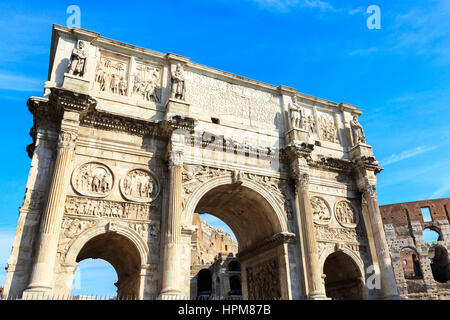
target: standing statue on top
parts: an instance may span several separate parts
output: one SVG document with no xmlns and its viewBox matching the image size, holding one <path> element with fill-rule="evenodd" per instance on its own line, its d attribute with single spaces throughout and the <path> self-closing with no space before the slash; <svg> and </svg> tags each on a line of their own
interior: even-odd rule
<svg viewBox="0 0 450 320">
<path fill-rule="evenodd" d="M 357 115 L 354 115 L 353 118 L 354 119 L 350 121 L 350 125 L 353 139 L 353 145 L 357 145 L 357 144 L 361 143 L 365 144 L 366 142 L 365 135 L 362 127 L 358 120 L 358 119 Z"/>
<path fill-rule="evenodd" d="M 69 71 L 68 73 L 75 76 L 83 77 L 86 71 L 86 65 L 87 53 L 85 49 L 85 44 L 84 42 L 80 40 L 77 47 L 73 49 L 70 60 L 69 65 Z"/>
<path fill-rule="evenodd" d="M 172 89 L 171 98 L 173 98 L 183 100 L 185 99 L 185 95 L 186 89 L 185 84 L 184 71 L 182 66 L 179 62 L 176 66 L 176 70 L 172 72 L 171 77 L 171 83 Z"/>
<path fill-rule="evenodd" d="M 303 109 L 299 104 L 298 106 L 297 97 L 293 95 L 292 99 L 292 103 L 289 108 L 290 120 L 292 129 L 305 129 L 305 113 Z"/>
</svg>

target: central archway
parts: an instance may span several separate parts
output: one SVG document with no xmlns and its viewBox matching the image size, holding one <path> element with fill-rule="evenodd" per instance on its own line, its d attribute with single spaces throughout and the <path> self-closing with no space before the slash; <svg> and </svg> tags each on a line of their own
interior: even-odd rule
<svg viewBox="0 0 450 320">
<path fill-rule="evenodd" d="M 193 213 L 205 213 L 213 215 L 228 225 L 236 237 L 239 248 L 238 259 L 242 266 L 242 292 L 244 299 L 290 299 L 291 295 L 288 283 L 289 272 L 287 264 L 285 239 L 282 235 L 293 235 L 288 232 L 286 215 L 279 205 L 274 196 L 260 185 L 248 179 L 243 178 L 237 183 L 233 183 L 231 177 L 225 176 L 210 179 L 193 193 L 186 205 L 184 215 L 186 224 L 192 224 Z"/>
</svg>

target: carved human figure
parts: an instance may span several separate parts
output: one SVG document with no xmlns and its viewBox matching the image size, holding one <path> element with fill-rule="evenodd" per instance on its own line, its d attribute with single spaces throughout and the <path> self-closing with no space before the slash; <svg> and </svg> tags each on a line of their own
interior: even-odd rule
<svg viewBox="0 0 450 320">
<path fill-rule="evenodd" d="M 69 65 L 69 74 L 82 77 L 85 73 L 86 69 L 86 65 L 87 53 L 84 48 L 85 48 L 85 43 L 82 41 L 78 41 L 78 45 L 77 47 L 73 49 L 70 60 Z"/>
<path fill-rule="evenodd" d="M 293 95 L 292 99 L 292 103 L 289 108 L 290 115 L 291 127 L 293 129 L 305 129 L 305 112 L 303 108 L 299 105 L 298 104 L 297 97 Z"/>
<path fill-rule="evenodd" d="M 366 143 L 365 136 L 363 129 L 361 125 L 358 120 L 358 118 L 355 114 L 352 121 L 351 119 L 350 124 L 352 133 L 353 141 L 353 145 L 356 145 L 360 143 Z"/>
<path fill-rule="evenodd" d="M 125 96 L 126 96 L 127 92 L 127 81 L 122 77 L 119 83 L 119 94 Z"/>
<path fill-rule="evenodd" d="M 310 115 L 309 114 L 308 119 L 309 128 L 308 128 L 310 133 L 314 133 L 315 129 L 315 122 L 314 118 Z"/>
<path fill-rule="evenodd" d="M 185 96 L 185 84 L 184 71 L 182 66 L 179 62 L 176 66 L 176 70 L 172 72 L 171 76 L 172 86 L 172 90 L 171 97 L 177 99 L 184 100 Z"/>
<path fill-rule="evenodd" d="M 100 91 L 105 91 L 106 87 L 106 73 L 102 65 L 102 63 L 99 63 L 97 66 L 96 76 L 95 77 L 95 81 L 99 83 L 100 87 Z"/>
</svg>

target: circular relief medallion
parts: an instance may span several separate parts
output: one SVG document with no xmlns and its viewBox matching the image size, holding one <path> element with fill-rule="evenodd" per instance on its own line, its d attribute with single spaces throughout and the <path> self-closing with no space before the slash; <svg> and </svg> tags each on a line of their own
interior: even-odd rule
<svg viewBox="0 0 450 320">
<path fill-rule="evenodd" d="M 75 190 L 80 194 L 88 196 L 97 197 L 104 197 L 108 195 L 111 191 L 113 186 L 114 180 L 112 172 L 106 165 L 99 163 L 92 162 L 84 164 L 74 171 L 72 178 L 72 185 Z"/>
<path fill-rule="evenodd" d="M 120 190 L 122 194 L 126 199 L 137 202 L 142 202 L 146 203 L 151 202 L 156 199 L 159 193 L 159 186 L 155 176 L 150 172 L 145 170 L 139 169 L 134 169 L 129 172 L 125 177 L 121 179 L 120 184 Z"/>
<path fill-rule="evenodd" d="M 358 225 L 359 221 L 359 214 L 358 212 L 351 203 L 350 201 L 346 200 L 342 200 L 337 203 L 335 209 L 335 215 L 338 222 L 343 226 L 349 228 L 354 228 Z"/>
<path fill-rule="evenodd" d="M 329 209 L 324 199 L 323 199 L 319 197 L 312 197 L 311 200 L 311 204 L 313 215 L 313 219 L 316 224 L 319 224 L 324 225 L 329 223 L 331 219 L 331 214 Z"/>
</svg>

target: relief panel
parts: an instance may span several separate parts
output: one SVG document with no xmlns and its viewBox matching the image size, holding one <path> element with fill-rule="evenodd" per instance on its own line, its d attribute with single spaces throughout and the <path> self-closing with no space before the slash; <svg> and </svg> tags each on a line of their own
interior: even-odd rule
<svg viewBox="0 0 450 320">
<path fill-rule="evenodd" d="M 128 91 L 128 82 L 129 60 L 128 58 L 102 51 L 101 56 L 97 63 L 94 85 L 94 89 L 102 92 L 106 92 L 119 95 L 126 96 Z"/>
<path fill-rule="evenodd" d="M 120 190 L 123 196 L 128 200 L 138 202 L 144 202 L 149 203 L 154 201 L 158 197 L 160 188 L 157 180 L 154 174 L 149 171 L 144 170 L 140 169 L 135 169 L 128 172 L 126 176 L 120 180 Z"/>
<path fill-rule="evenodd" d="M 105 165 L 100 163 L 95 162 L 91 162 L 82 165 L 73 172 L 72 177 L 72 186 L 76 192 L 82 195 L 94 197 L 104 197 L 111 193 L 114 183 L 114 177 L 111 170 Z"/>
</svg>

